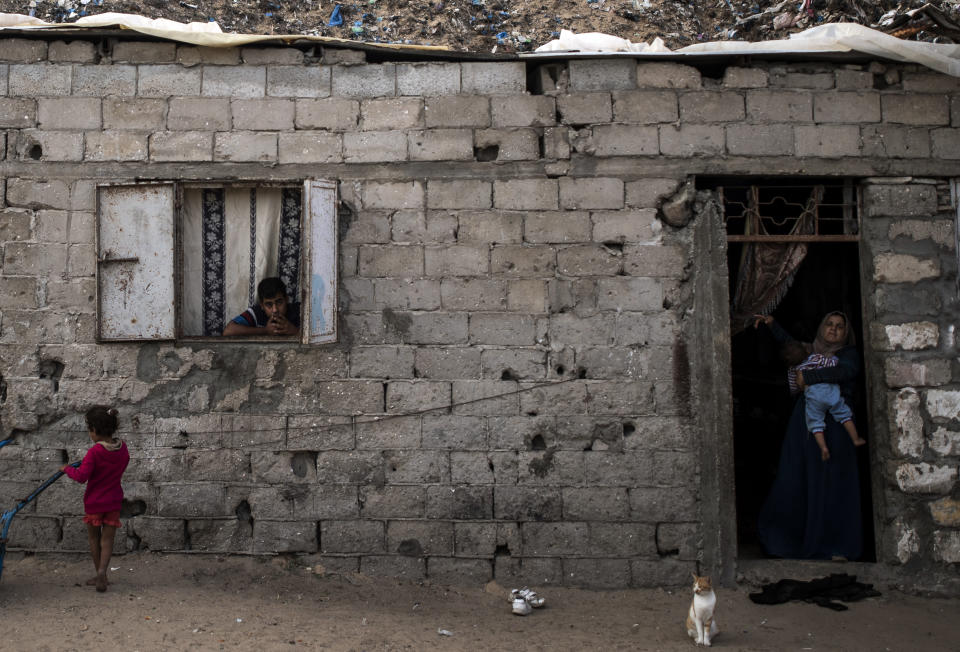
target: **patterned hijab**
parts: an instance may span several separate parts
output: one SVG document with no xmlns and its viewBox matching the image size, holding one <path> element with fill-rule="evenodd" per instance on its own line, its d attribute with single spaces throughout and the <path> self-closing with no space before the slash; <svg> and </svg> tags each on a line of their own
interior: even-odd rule
<svg viewBox="0 0 960 652">
<path fill-rule="evenodd" d="M 845 313 L 838 311 L 833 311 L 826 314 L 823 318 L 818 328 L 816 337 L 812 345 L 813 352 L 825 355 L 833 355 L 843 347 L 855 344 L 855 338 L 850 327 L 850 322 Z M 824 335 L 827 320 L 833 316 L 840 316 L 844 320 L 845 330 L 845 337 L 843 341 L 833 344 L 829 343 L 825 340 Z"/>
</svg>

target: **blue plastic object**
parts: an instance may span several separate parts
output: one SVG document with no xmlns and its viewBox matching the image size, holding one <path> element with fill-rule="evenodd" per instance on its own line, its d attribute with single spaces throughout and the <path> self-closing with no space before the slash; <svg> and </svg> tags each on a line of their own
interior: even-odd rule
<svg viewBox="0 0 960 652">
<path fill-rule="evenodd" d="M 19 500 L 14 508 L 3 513 L 0 517 L 0 578 L 2 578 L 3 564 L 10 525 L 14 516 L 36 498 L 45 490 L 64 474 L 62 470 L 56 472 L 45 481 L 27 497 Z M 69 465 L 75 468 L 79 466 L 81 462 L 74 462 Z M 12 439 L 1 441 L 0 446 L 8 444 Z"/>
<path fill-rule="evenodd" d="M 341 11 L 341 4 L 336 4 L 329 19 L 328 26 L 341 26 L 343 23 L 343 19 Z"/>
</svg>

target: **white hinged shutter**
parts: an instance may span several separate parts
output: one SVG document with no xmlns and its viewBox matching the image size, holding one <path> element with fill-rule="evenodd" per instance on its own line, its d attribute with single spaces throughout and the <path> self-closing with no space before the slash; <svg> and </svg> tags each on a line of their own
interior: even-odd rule
<svg viewBox="0 0 960 652">
<path fill-rule="evenodd" d="M 315 344 L 337 341 L 338 289 L 337 187 L 335 182 L 324 180 L 307 180 L 305 184 L 304 233 L 300 240 L 305 248 L 303 259 L 301 288 L 303 296 L 301 333 L 303 344 Z"/>
<path fill-rule="evenodd" d="M 174 231 L 175 191 L 173 184 L 98 186 L 97 278 L 98 298 L 98 341 L 118 341 L 171 339 L 175 337 Z"/>
</svg>

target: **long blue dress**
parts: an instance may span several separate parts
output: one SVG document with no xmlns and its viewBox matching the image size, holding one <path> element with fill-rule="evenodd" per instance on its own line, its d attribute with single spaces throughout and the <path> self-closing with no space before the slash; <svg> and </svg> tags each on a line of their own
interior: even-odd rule
<svg viewBox="0 0 960 652">
<path fill-rule="evenodd" d="M 804 415 L 804 400 L 801 394 L 794 406 L 782 447 L 777 476 L 760 513 L 758 527 L 759 538 L 767 553 L 776 557 L 806 559 L 828 559 L 839 556 L 851 560 L 859 558 L 862 550 L 862 537 L 859 482 L 856 449 L 846 431 L 828 413 L 824 435 L 831 458 L 825 462 L 813 437 L 807 430 Z M 841 362 L 837 367 L 803 372 L 808 385 L 817 382 L 837 382 L 849 403 L 852 384 L 860 372 L 859 357 L 854 347 L 847 346 L 836 353 Z"/>
</svg>

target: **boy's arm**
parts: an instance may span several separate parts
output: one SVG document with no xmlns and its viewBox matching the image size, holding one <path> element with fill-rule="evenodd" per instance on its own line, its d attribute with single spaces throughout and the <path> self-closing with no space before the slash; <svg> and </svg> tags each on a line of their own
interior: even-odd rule
<svg viewBox="0 0 960 652">
<path fill-rule="evenodd" d="M 838 361 L 837 366 L 813 369 L 806 369 L 802 371 L 803 379 L 805 385 L 821 383 L 828 383 L 837 384 L 852 380 L 858 376 L 860 371 L 860 363 L 855 349 L 851 347 L 837 353 Z"/>
<path fill-rule="evenodd" d="M 68 477 L 80 483 L 85 483 L 91 476 L 95 466 L 93 448 L 90 448 L 84 457 L 79 467 L 74 467 L 68 464 L 61 469 Z"/>
</svg>

